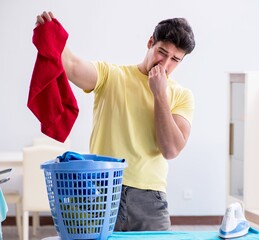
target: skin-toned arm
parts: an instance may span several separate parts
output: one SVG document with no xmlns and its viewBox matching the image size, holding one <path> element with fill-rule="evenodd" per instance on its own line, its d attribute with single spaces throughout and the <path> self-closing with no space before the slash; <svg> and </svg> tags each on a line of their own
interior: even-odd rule
<svg viewBox="0 0 259 240">
<path fill-rule="evenodd" d="M 92 63 L 88 61 L 84 61 L 76 56 L 66 47 L 65 47 L 62 53 L 62 62 L 66 73 L 69 80 L 73 83 L 80 88 L 89 92 L 93 90 L 95 87 L 97 80 L 97 72 L 95 68 Z M 44 11 L 42 14 L 37 16 L 37 19 L 36 26 L 40 25 L 45 23 L 45 21 L 51 21 L 54 17 L 53 13 Z"/>
<path fill-rule="evenodd" d="M 87 61 L 84 61 L 73 54 L 66 46 L 62 54 L 62 62 L 69 80 L 74 83 L 74 84 L 80 88 L 89 92 L 93 90 L 95 87 L 97 80 L 97 72 L 94 66 L 91 62 Z"/>
<path fill-rule="evenodd" d="M 166 77 L 165 71 L 162 66 L 158 65 L 150 69 L 149 76 L 149 82 L 150 88 L 153 93 L 154 97 L 154 116 L 156 136 L 157 140 L 158 146 L 161 152 L 166 159 L 172 159 L 176 157 L 184 147 L 189 137 L 191 128 L 189 122 L 184 118 L 179 115 L 172 115 L 170 109 L 167 98 L 166 91 L 167 82 Z"/>
</svg>

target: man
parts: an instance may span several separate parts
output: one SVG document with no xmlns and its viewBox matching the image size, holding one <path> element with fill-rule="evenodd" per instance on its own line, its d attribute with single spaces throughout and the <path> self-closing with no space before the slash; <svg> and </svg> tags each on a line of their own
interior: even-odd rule
<svg viewBox="0 0 259 240">
<path fill-rule="evenodd" d="M 190 134 L 194 105 L 192 93 L 168 77 L 187 54 L 191 53 L 195 46 L 194 36 L 191 28 L 186 20 L 182 18 L 175 18 L 162 21 L 156 27 L 153 34 L 148 41 L 146 55 L 141 63 L 137 65 L 123 66 L 101 62 L 90 62 L 82 60 L 76 56 L 66 47 L 62 54 L 62 62 L 69 80 L 87 93 L 93 91 L 95 95 L 93 128 L 90 143 L 90 152 L 92 153 L 126 159 L 128 165 L 124 173 L 120 208 L 115 228 L 116 231 L 151 231 L 170 230 L 170 219 L 167 206 L 166 193 L 166 182 L 168 167 L 167 161 L 176 157 L 185 146 Z M 36 25 L 42 24 L 46 21 L 51 21 L 54 17 L 51 12 L 43 12 L 37 19 Z"/>
</svg>

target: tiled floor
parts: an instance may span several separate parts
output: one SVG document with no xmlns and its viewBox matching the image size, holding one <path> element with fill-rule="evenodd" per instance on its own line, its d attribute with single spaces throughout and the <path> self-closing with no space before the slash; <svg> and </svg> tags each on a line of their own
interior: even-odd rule
<svg viewBox="0 0 259 240">
<path fill-rule="evenodd" d="M 53 226 L 44 226 L 37 229 L 37 233 L 36 236 L 33 236 L 32 233 L 32 229 L 30 226 L 29 239 L 32 240 L 40 240 L 43 238 L 44 238 L 57 235 L 55 230 Z M 17 228 L 14 226 L 5 226 L 3 227 L 2 228 L 3 236 L 3 240 L 18 240 Z"/>
<path fill-rule="evenodd" d="M 214 225 L 213 226 L 207 225 L 196 225 L 194 226 L 190 225 L 186 226 L 180 225 L 181 226 L 177 225 L 176 226 L 172 226 L 172 230 L 175 231 L 217 231 L 219 227 L 220 226 Z M 40 240 L 44 238 L 57 235 L 55 230 L 53 226 L 42 226 L 44 227 L 40 227 L 37 231 L 37 235 L 36 236 L 32 236 L 32 228 L 30 228 L 30 235 L 29 239 L 32 240 Z M 15 226 L 5 226 L 3 227 L 2 228 L 3 236 L 3 240 L 18 240 L 17 229 Z"/>
</svg>

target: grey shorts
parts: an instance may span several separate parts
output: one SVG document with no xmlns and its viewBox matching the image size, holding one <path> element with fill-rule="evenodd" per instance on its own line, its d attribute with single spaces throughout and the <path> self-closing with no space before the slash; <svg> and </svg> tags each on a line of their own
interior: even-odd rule
<svg viewBox="0 0 259 240">
<path fill-rule="evenodd" d="M 168 210 L 168 206 L 166 198 L 166 194 L 164 192 L 149 190 L 144 190 L 126 186 L 123 186 L 122 189 L 120 205 L 117 219 L 114 231 L 166 231 L 170 229 L 170 218 Z"/>
</svg>

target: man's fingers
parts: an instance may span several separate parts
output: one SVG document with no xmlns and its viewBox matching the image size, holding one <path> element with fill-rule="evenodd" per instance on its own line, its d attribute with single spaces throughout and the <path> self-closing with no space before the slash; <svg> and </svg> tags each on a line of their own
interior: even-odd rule
<svg viewBox="0 0 259 240">
<path fill-rule="evenodd" d="M 45 18 L 47 21 L 51 21 L 52 19 L 49 13 L 45 11 L 44 11 L 42 15 L 41 16 Z"/>
<path fill-rule="evenodd" d="M 39 24 L 44 24 L 46 20 L 47 21 L 51 21 L 54 17 L 54 14 L 52 12 L 48 12 L 44 11 L 42 14 L 37 16 L 36 26 L 41 25 Z"/>
<path fill-rule="evenodd" d="M 37 26 L 41 24 L 44 24 L 44 20 L 42 16 L 40 15 L 37 16 L 36 24 Z"/>
<path fill-rule="evenodd" d="M 153 68 L 155 73 L 157 74 L 161 74 L 166 73 L 166 70 L 162 65 L 158 64 Z"/>
<path fill-rule="evenodd" d="M 54 14 L 51 12 L 49 12 L 49 14 L 52 20 L 54 18 Z"/>
</svg>

